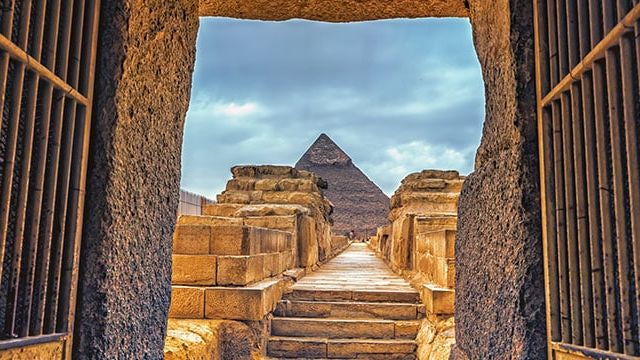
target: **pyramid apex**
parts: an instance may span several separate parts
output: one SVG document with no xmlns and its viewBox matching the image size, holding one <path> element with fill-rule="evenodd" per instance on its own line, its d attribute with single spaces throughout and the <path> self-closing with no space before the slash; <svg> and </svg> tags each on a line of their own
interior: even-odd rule
<svg viewBox="0 0 640 360">
<path fill-rule="evenodd" d="M 351 158 L 325 133 L 321 133 L 318 137 L 296 164 L 297 167 L 303 164 L 326 165 L 343 164 L 347 164 L 351 163 Z"/>
</svg>

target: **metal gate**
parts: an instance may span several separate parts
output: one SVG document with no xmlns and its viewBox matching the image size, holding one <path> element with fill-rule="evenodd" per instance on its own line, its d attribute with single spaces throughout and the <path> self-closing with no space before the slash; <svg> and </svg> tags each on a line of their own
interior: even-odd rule
<svg viewBox="0 0 640 360">
<path fill-rule="evenodd" d="M 0 341 L 0 350 L 48 342 L 61 342 L 68 355 L 73 325 L 89 138 L 99 7 L 99 0 L 3 0 L 0 9 L 0 103 L 3 107 L 0 131 Z"/>
<path fill-rule="evenodd" d="M 536 68 L 541 172 L 547 323 L 550 358 L 637 358 L 640 354 L 639 320 L 640 312 L 640 87 L 640 0 L 534 0 L 536 27 Z"/>
</svg>

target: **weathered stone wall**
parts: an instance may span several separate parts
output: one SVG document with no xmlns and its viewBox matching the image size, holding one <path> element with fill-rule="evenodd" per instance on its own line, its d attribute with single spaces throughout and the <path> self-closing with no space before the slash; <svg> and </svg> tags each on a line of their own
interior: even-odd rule
<svg viewBox="0 0 640 360">
<path fill-rule="evenodd" d="M 466 179 L 460 198 L 456 248 L 456 305 L 455 310 L 457 347 L 454 358 L 482 359 L 493 358 L 546 359 L 545 319 L 541 231 L 539 201 L 538 156 L 537 150 L 532 2 L 527 0 L 503 0 L 491 1 L 471 0 L 471 17 L 476 48 L 483 70 L 486 92 L 486 117 L 481 145 L 477 152 L 475 172 Z"/>
<path fill-rule="evenodd" d="M 237 166 L 231 169 L 234 178 L 228 181 L 226 189 L 217 197 L 218 203 L 224 205 L 230 204 L 249 205 L 267 204 L 274 205 L 298 205 L 308 209 L 308 216 L 304 216 L 299 226 L 299 232 L 305 232 L 310 236 L 302 237 L 300 233 L 297 239 L 311 239 L 298 245 L 298 254 L 309 253 L 305 266 L 309 266 L 318 261 L 322 262 L 330 258 L 332 253 L 331 246 L 331 221 L 332 205 L 328 199 L 324 196 L 321 188 L 326 187 L 326 183 L 311 172 L 300 170 L 287 166 Z M 314 234 L 308 234 L 313 229 Z"/>
<path fill-rule="evenodd" d="M 370 239 L 369 244 L 381 256 L 386 259 L 395 272 L 401 272 L 421 294 L 422 301 L 425 307 L 425 318 L 417 338 L 419 359 L 443 359 L 447 358 L 455 341 L 453 316 L 454 308 L 454 281 L 455 277 L 454 256 L 455 231 L 457 222 L 457 202 L 464 178 L 455 171 L 424 170 L 407 176 L 391 198 L 390 226 L 379 228 L 376 235 Z"/>
<path fill-rule="evenodd" d="M 454 171 L 425 170 L 419 173 L 413 173 L 403 179 L 400 186 L 391 198 L 391 210 L 389 216 L 391 223 L 390 254 L 388 259 L 392 267 L 396 270 L 414 270 L 416 263 L 416 236 L 415 221 L 418 216 L 440 217 L 441 216 L 455 218 L 459 193 L 464 178 Z M 439 223 L 424 231 L 432 231 L 444 229 L 439 227 Z"/>
<path fill-rule="evenodd" d="M 76 322 L 74 340 L 74 358 L 90 359 L 121 358 L 162 358 L 170 296 L 171 254 L 171 241 L 178 203 L 183 125 L 189 102 L 198 26 L 198 7 L 192 0 L 111 0 L 102 2 L 90 151 Z"/>
</svg>

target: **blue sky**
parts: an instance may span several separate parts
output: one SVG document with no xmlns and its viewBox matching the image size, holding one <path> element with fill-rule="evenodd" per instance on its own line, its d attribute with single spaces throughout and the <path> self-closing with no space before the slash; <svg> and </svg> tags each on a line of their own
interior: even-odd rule
<svg viewBox="0 0 640 360">
<path fill-rule="evenodd" d="M 479 143 L 484 115 L 484 91 L 480 67 L 473 46 L 468 19 L 438 19 L 394 20 L 341 24 L 304 21 L 269 22 L 211 18 L 202 18 L 198 37 L 196 62 L 190 108 L 186 120 L 182 160 L 182 188 L 212 197 L 222 191 L 230 175 L 229 168 L 237 164 L 294 164 L 321 132 L 327 133 L 384 192 L 391 195 L 406 174 L 428 168 L 455 169 L 464 174 L 472 171 L 475 151 Z"/>
</svg>

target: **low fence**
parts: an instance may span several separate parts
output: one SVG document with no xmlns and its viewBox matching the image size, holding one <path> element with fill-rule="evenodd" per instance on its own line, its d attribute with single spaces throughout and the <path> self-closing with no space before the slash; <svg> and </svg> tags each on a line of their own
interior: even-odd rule
<svg viewBox="0 0 640 360">
<path fill-rule="evenodd" d="M 200 195 L 180 189 L 180 200 L 177 215 L 201 215 L 203 205 L 215 203 L 215 201 Z"/>
</svg>

